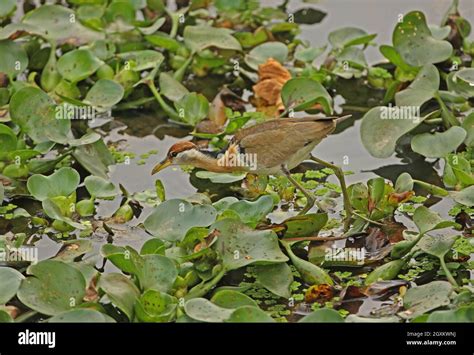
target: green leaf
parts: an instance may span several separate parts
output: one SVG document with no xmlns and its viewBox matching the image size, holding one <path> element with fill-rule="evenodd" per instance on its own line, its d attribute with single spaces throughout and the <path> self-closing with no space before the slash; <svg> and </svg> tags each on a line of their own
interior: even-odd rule
<svg viewBox="0 0 474 355">
<path fill-rule="evenodd" d="M 437 308 L 451 304 L 449 296 L 450 296 L 453 290 L 453 289 L 450 283 L 443 281 L 433 281 L 429 283 L 421 286 L 408 289 L 403 298 L 403 303 L 406 310 L 397 314 L 403 318 L 408 319 L 413 318 Z"/>
<path fill-rule="evenodd" d="M 157 323 L 168 322 L 172 321 L 176 317 L 177 302 L 176 298 L 164 293 L 154 290 L 148 290 L 140 296 L 135 305 L 135 310 L 136 316 L 140 321 Z"/>
<path fill-rule="evenodd" d="M 216 183 L 223 184 L 227 184 L 242 180 L 246 177 L 247 173 L 217 173 L 203 170 L 196 173 L 196 177 L 200 178 L 201 179 L 209 179 L 211 182 Z"/>
<path fill-rule="evenodd" d="M 182 98 L 189 93 L 188 89 L 178 81 L 169 73 L 164 72 L 160 73 L 159 80 L 160 90 L 163 95 L 167 98 L 172 101 L 178 101 Z"/>
<path fill-rule="evenodd" d="M 436 311 L 431 313 L 428 317 L 426 322 L 430 323 L 434 322 L 435 323 L 470 323 L 474 322 L 474 307 L 470 306 L 464 306 L 457 309 L 441 311 Z"/>
<path fill-rule="evenodd" d="M 336 310 L 330 309 L 319 309 L 302 318 L 298 323 L 343 323 L 344 319 L 342 317 Z"/>
<path fill-rule="evenodd" d="M 98 284 L 98 288 L 102 289 L 113 304 L 121 310 L 127 316 L 129 320 L 133 320 L 134 310 L 134 306 L 136 301 L 140 295 L 140 292 L 133 282 L 124 275 L 116 273 L 109 273 L 101 276 Z"/>
<path fill-rule="evenodd" d="M 153 235 L 158 237 L 163 240 L 176 241 L 182 240 L 189 229 L 193 227 L 206 227 L 213 223 L 216 217 L 217 213 L 214 207 L 207 205 L 193 205 L 184 200 L 177 199 L 173 199 L 164 202 L 157 206 L 149 216 L 145 219 L 144 224 L 146 230 Z"/>
<path fill-rule="evenodd" d="M 0 19 L 6 18 L 12 14 L 16 8 L 16 0 L 3 0 L 0 4 Z"/>
<path fill-rule="evenodd" d="M 291 295 L 290 286 L 294 279 L 292 274 L 291 269 L 286 263 L 277 263 L 279 264 L 265 265 L 257 265 L 255 269 L 256 277 L 256 281 L 268 290 L 278 296 L 288 299 Z"/>
<path fill-rule="evenodd" d="M 4 73 L 8 76 L 12 78 L 25 71 L 28 66 L 28 56 L 26 52 L 23 47 L 19 44 L 10 40 L 2 40 L 0 43 L 0 51 L 2 54 L 0 57 L 0 73 Z"/>
<path fill-rule="evenodd" d="M 17 146 L 17 139 L 16 135 L 11 128 L 3 124 L 0 124 L 0 156 L 1 158 L 2 154 L 7 152 L 16 150 Z"/>
<path fill-rule="evenodd" d="M 318 57 L 325 52 L 326 48 L 326 46 L 322 47 L 313 47 L 301 48 L 297 49 L 294 56 L 296 60 L 302 61 L 307 63 L 311 63 L 312 62 Z"/>
<path fill-rule="evenodd" d="M 456 226 L 455 222 L 448 221 L 444 221 L 439 215 L 439 214 L 435 212 L 424 206 L 419 206 L 415 211 L 413 215 L 413 221 L 419 229 L 420 235 L 430 231 Z"/>
<path fill-rule="evenodd" d="M 24 277 L 21 273 L 16 270 L 12 268 L 6 267 L 0 267 L 0 304 L 5 304 L 10 301 L 10 299 L 14 297 L 17 292 Z"/>
<path fill-rule="evenodd" d="M 273 210 L 274 205 L 273 198 L 268 195 L 264 195 L 259 197 L 256 201 L 241 200 L 230 205 L 228 209 L 236 212 L 239 216 L 242 222 L 251 226 L 254 227 L 269 213 Z"/>
<path fill-rule="evenodd" d="M 12 97 L 10 103 L 10 113 L 12 121 L 16 124 L 20 126 L 21 130 L 27 134 L 33 139 L 35 143 L 40 143 L 50 141 L 64 144 L 68 141 L 68 137 L 70 133 L 70 119 L 57 119 L 57 107 L 53 99 L 37 87 L 26 86 L 15 93 Z"/>
<path fill-rule="evenodd" d="M 458 203 L 470 207 L 474 206 L 474 185 L 467 187 L 460 191 L 456 191 L 450 192 L 451 197 Z"/>
<path fill-rule="evenodd" d="M 85 225 L 74 221 L 66 215 L 65 210 L 69 208 L 69 206 L 72 202 L 64 196 L 57 196 L 54 201 L 48 198 L 42 201 L 42 206 L 44 211 L 46 215 L 55 220 L 63 222 L 71 226 L 80 230 L 88 229 Z M 58 202 L 60 201 L 64 201 L 65 205 L 59 205 Z"/>
<path fill-rule="evenodd" d="M 64 167 L 58 170 L 49 176 L 47 176 L 36 174 L 30 177 L 27 182 L 27 186 L 28 190 L 33 197 L 40 201 L 58 196 L 68 196 L 75 191 L 79 184 L 80 178 L 79 174 L 74 168 Z"/>
<path fill-rule="evenodd" d="M 114 164 L 115 162 L 110 152 L 102 139 L 101 139 L 93 143 L 79 146 L 75 149 L 73 155 L 76 160 L 88 171 L 93 175 L 98 176 L 104 178 L 108 178 L 107 174 L 108 172 L 108 166 Z"/>
<path fill-rule="evenodd" d="M 194 298 L 189 300 L 185 303 L 184 308 L 186 314 L 193 319 L 204 322 L 222 322 L 229 319 L 234 310 L 221 307 L 214 304 L 208 300 L 204 298 Z"/>
<path fill-rule="evenodd" d="M 429 254 L 435 256 L 439 258 L 443 258 L 446 254 L 452 247 L 459 236 L 455 235 L 456 236 L 450 235 L 436 235 L 438 236 L 425 235 L 420 241 L 417 245 L 420 249 Z"/>
<path fill-rule="evenodd" d="M 237 269 L 254 263 L 263 264 L 277 263 L 289 260 L 280 250 L 277 237 L 273 231 L 265 230 L 255 230 L 234 219 L 227 218 L 218 221 L 211 226 L 211 230 L 216 229 L 221 233 L 212 247 L 216 252 L 220 253 L 223 261 L 224 267 L 228 271 Z"/>
<path fill-rule="evenodd" d="M 56 255 L 52 260 L 57 260 L 65 262 L 73 262 L 77 258 L 93 250 L 93 244 L 91 240 L 83 239 L 79 239 L 75 240 L 69 240 L 64 242 L 61 248 Z"/>
<path fill-rule="evenodd" d="M 81 303 L 85 295 L 86 285 L 85 279 L 80 271 L 74 267 L 61 261 L 49 260 L 44 260 L 29 266 L 27 270 L 28 277 L 23 280 L 17 295 L 21 302 L 30 308 L 40 313 L 48 315 L 56 315 L 75 307 Z"/>
<path fill-rule="evenodd" d="M 333 48 L 342 49 L 349 46 L 356 45 L 365 44 L 369 43 L 372 39 L 376 37 L 376 34 L 372 35 L 368 35 L 367 32 L 361 29 L 352 27 L 345 27 L 334 31 L 329 34 L 328 39 L 331 44 Z"/>
<path fill-rule="evenodd" d="M 406 261 L 402 259 L 396 259 L 398 260 L 393 260 L 389 262 L 378 267 L 370 273 L 367 277 L 365 281 L 365 285 L 369 285 L 380 280 L 390 280 L 395 279 L 405 265 Z"/>
<path fill-rule="evenodd" d="M 322 228 L 327 224 L 328 217 L 327 213 L 312 213 L 299 216 L 294 216 L 289 218 L 282 222 L 287 228 L 285 232 L 284 238 L 299 238 L 306 237 L 312 235 L 317 235 Z"/>
<path fill-rule="evenodd" d="M 398 23 L 394 30 L 392 38 L 395 49 L 399 52 L 404 61 L 410 65 L 415 66 L 422 66 L 428 64 L 441 62 L 447 59 L 451 56 L 453 49 L 451 44 L 447 41 L 435 39 L 432 35 L 427 25 L 425 17 L 423 13 L 419 11 L 413 11 L 403 16 L 403 21 Z"/>
<path fill-rule="evenodd" d="M 449 74 L 446 81 L 447 82 L 448 90 L 453 91 L 461 95 L 466 98 L 474 97 L 474 68 L 463 68 L 458 71 L 455 71 Z"/>
<path fill-rule="evenodd" d="M 272 317 L 265 312 L 259 308 L 252 306 L 242 306 L 235 310 L 231 315 L 225 322 L 234 323 L 273 323 L 276 321 Z"/>
<path fill-rule="evenodd" d="M 397 179 L 395 185 L 395 191 L 398 193 L 404 192 L 411 191 L 413 190 L 414 184 L 413 180 L 410 174 L 405 172 L 405 173 L 400 174 Z"/>
<path fill-rule="evenodd" d="M 137 72 L 145 70 L 159 68 L 164 59 L 164 57 L 160 52 L 152 50 L 140 50 L 138 51 L 133 51 L 121 53 L 116 56 L 125 61 L 130 63 L 130 69 Z"/>
<path fill-rule="evenodd" d="M 124 94 L 124 90 L 122 86 L 118 83 L 112 80 L 105 79 L 101 79 L 96 82 L 88 92 L 84 100 L 84 102 L 94 107 L 109 108 L 115 105 L 122 100 Z"/>
<path fill-rule="evenodd" d="M 74 83 L 81 81 L 89 77 L 96 72 L 103 63 L 102 61 L 93 55 L 91 51 L 83 49 L 77 49 L 67 53 L 60 57 L 57 63 L 57 67 L 58 71 L 62 77 L 71 82 Z"/>
<path fill-rule="evenodd" d="M 204 95 L 193 92 L 187 94 L 182 97 L 179 101 L 175 102 L 175 106 L 179 116 L 182 121 L 192 126 L 194 126 L 205 118 L 206 118 L 209 112 L 209 103 Z"/>
<path fill-rule="evenodd" d="M 246 295 L 240 292 L 232 290 L 228 290 L 224 289 L 225 290 L 220 290 L 215 293 L 211 298 L 211 302 L 220 307 L 228 309 L 235 309 L 244 306 L 258 307 L 258 305 L 253 299 Z"/>
<path fill-rule="evenodd" d="M 398 139 L 418 126 L 426 117 L 410 116 L 413 118 L 407 117 L 403 117 L 403 119 L 398 119 L 390 118 L 390 111 L 397 108 L 383 107 L 379 106 L 373 108 L 366 113 L 363 117 L 360 129 L 361 139 L 364 146 L 371 155 L 378 158 L 388 158 L 394 153 Z"/>
<path fill-rule="evenodd" d="M 230 30 L 223 28 L 219 28 L 201 25 L 202 26 L 185 26 L 184 33 L 183 35 L 185 44 L 194 52 L 199 52 L 210 47 L 216 47 L 222 49 L 226 49 L 240 51 L 242 50 L 240 43 L 232 35 Z"/>
<path fill-rule="evenodd" d="M 400 107 L 403 106 L 417 107 L 421 105 L 434 97 L 439 88 L 440 82 L 439 73 L 436 67 L 431 64 L 426 64 L 420 71 L 413 82 L 404 90 L 395 94 L 396 105 Z"/>
<path fill-rule="evenodd" d="M 141 288 L 144 290 L 152 289 L 166 293 L 170 292 L 178 275 L 178 272 L 174 262 L 165 256 L 157 254 L 148 254 L 139 259 L 131 259 L 135 264 L 136 274 L 140 283 Z"/>
<path fill-rule="evenodd" d="M 110 198 L 114 197 L 118 194 L 118 190 L 116 186 L 111 182 L 107 180 L 100 177 L 91 175 L 86 177 L 84 181 L 85 186 L 90 195 L 99 198 Z"/>
<path fill-rule="evenodd" d="M 462 123 L 462 128 L 466 129 L 467 135 L 464 142 L 468 147 L 474 147 L 474 113 L 472 113 L 467 116 L 466 117 Z"/>
<path fill-rule="evenodd" d="M 267 42 L 253 48 L 245 57 L 245 61 L 248 66 L 254 70 L 258 70 L 259 65 L 265 63 L 269 58 L 273 58 L 282 64 L 286 61 L 288 54 L 288 47 L 284 44 L 280 42 Z"/>
<path fill-rule="evenodd" d="M 463 143 L 467 135 L 467 134 L 464 128 L 458 126 L 454 126 L 443 132 L 435 132 L 434 134 L 428 133 L 424 133 L 414 136 L 411 142 L 411 146 L 413 151 L 429 158 L 441 158 L 454 151 Z"/>
<path fill-rule="evenodd" d="M 91 309 L 74 309 L 56 315 L 52 317 L 47 320 L 48 323 L 116 323 L 116 321 L 108 315 L 98 311 Z"/>
<path fill-rule="evenodd" d="M 286 108 L 296 110 L 294 111 L 308 110 L 317 103 L 321 104 L 325 113 L 328 114 L 332 114 L 332 98 L 323 86 L 317 81 L 307 78 L 295 78 L 287 81 L 283 87 L 281 93 L 282 100 Z"/>
</svg>

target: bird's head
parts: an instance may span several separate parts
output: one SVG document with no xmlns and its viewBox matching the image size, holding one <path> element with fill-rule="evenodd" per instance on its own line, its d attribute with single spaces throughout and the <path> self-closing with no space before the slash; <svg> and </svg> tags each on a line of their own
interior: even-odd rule
<svg viewBox="0 0 474 355">
<path fill-rule="evenodd" d="M 194 162 L 199 154 L 199 149 L 196 145 L 188 141 L 184 141 L 173 144 L 169 149 L 167 155 L 164 160 L 155 166 L 152 171 L 152 175 L 157 173 L 162 170 L 171 165 L 193 165 Z"/>
</svg>

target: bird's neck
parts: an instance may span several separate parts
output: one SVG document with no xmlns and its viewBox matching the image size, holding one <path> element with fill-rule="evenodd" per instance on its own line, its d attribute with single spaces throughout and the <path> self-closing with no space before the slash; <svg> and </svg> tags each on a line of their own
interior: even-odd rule
<svg viewBox="0 0 474 355">
<path fill-rule="evenodd" d="M 198 151 L 195 152 L 196 156 L 193 160 L 193 166 L 212 172 L 221 173 L 228 173 L 242 171 L 246 170 L 241 167 L 237 166 L 233 166 L 226 163 L 228 160 L 224 159 L 224 156 L 217 159 L 213 157 Z"/>
</svg>

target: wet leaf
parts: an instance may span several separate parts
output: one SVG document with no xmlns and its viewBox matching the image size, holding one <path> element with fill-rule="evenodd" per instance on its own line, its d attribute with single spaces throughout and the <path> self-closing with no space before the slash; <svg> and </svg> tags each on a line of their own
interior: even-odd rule
<svg viewBox="0 0 474 355">
<path fill-rule="evenodd" d="M 256 281 L 268 290 L 274 294 L 281 297 L 288 299 L 291 295 L 290 286 L 293 281 L 293 276 L 290 267 L 285 263 L 278 263 L 280 264 L 266 265 L 260 265 L 256 266 L 255 270 L 256 276 Z"/>
<path fill-rule="evenodd" d="M 440 217 L 438 213 L 435 212 L 424 206 L 419 206 L 415 211 L 413 217 L 414 222 L 418 228 L 420 233 L 423 234 L 430 231 L 456 226 L 456 223 L 451 221 L 445 221 Z"/>
<path fill-rule="evenodd" d="M 202 170 L 204 171 L 198 171 L 195 176 L 201 179 L 208 179 L 212 182 L 214 183 L 227 184 L 242 180 L 246 177 L 247 173 L 218 173 L 206 171 Z"/>
<path fill-rule="evenodd" d="M 135 311 L 137 319 L 143 322 L 151 322 L 155 323 L 168 322 L 172 321 L 176 317 L 177 302 L 176 298 L 164 293 L 154 290 L 148 290 L 140 296 L 135 305 Z"/>
<path fill-rule="evenodd" d="M 158 68 L 164 60 L 164 56 L 160 52 L 152 50 L 142 50 L 138 51 L 134 51 L 126 52 L 118 54 L 119 58 L 129 63 L 130 65 L 130 69 L 134 71 L 142 71 L 144 70 Z"/>
<path fill-rule="evenodd" d="M 133 320 L 134 310 L 134 306 L 136 301 L 140 295 L 140 292 L 133 282 L 124 275 L 116 273 L 109 273 L 101 276 L 98 284 L 98 288 L 102 289 L 113 304 L 121 310 L 127 316 L 129 320 Z"/>
<path fill-rule="evenodd" d="M 62 246 L 60 250 L 52 260 L 57 260 L 65 262 L 73 262 L 77 258 L 93 250 L 93 243 L 89 240 L 80 239 L 78 240 L 73 240 L 65 241 Z"/>
<path fill-rule="evenodd" d="M 244 306 L 258 307 L 257 303 L 253 299 L 246 295 L 240 292 L 232 290 L 227 290 L 223 289 L 225 290 L 220 290 L 215 293 L 211 298 L 211 302 L 220 307 L 228 309 L 235 309 Z"/>
<path fill-rule="evenodd" d="M 188 94 L 190 91 L 170 74 L 168 73 L 160 73 L 159 79 L 160 87 L 161 92 L 164 96 L 172 101 L 178 101 Z"/>
<path fill-rule="evenodd" d="M 264 195 L 259 197 L 256 201 L 241 200 L 230 205 L 226 210 L 231 210 L 236 212 L 239 216 L 242 222 L 249 225 L 254 227 L 269 213 L 273 210 L 274 205 L 273 198 L 268 195 Z"/>
<path fill-rule="evenodd" d="M 299 322 L 302 323 L 342 323 L 345 321 L 340 314 L 336 311 L 332 309 L 319 309 L 302 318 Z"/>
<path fill-rule="evenodd" d="M 423 13 L 419 11 L 413 11 L 403 16 L 403 21 L 398 23 L 393 33 L 392 39 L 395 48 L 400 54 L 405 62 L 413 66 L 422 66 L 426 64 L 437 63 L 444 61 L 450 57 L 453 49 L 450 43 L 443 40 L 439 40 L 433 37 L 427 25 L 425 17 Z"/>
<path fill-rule="evenodd" d="M 79 185 L 80 177 L 78 173 L 75 169 L 67 167 L 63 167 L 49 176 L 46 176 L 39 174 L 32 175 L 28 180 L 27 185 L 28 190 L 33 197 L 40 201 L 43 201 L 48 198 L 52 198 L 58 196 L 68 196 L 75 191 L 78 185 Z"/>
<path fill-rule="evenodd" d="M 116 321 L 112 318 L 106 314 L 92 309 L 74 309 L 56 315 L 52 317 L 47 320 L 48 323 L 116 323 Z"/>
<path fill-rule="evenodd" d="M 332 114 L 332 98 L 323 86 L 317 81 L 307 78 L 295 78 L 286 82 L 281 91 L 281 95 L 283 103 L 287 109 L 292 109 L 296 111 L 308 110 L 318 103 L 322 105 L 323 109 L 326 114 Z"/>
<path fill-rule="evenodd" d="M 429 254 L 435 256 L 439 258 L 443 258 L 450 250 L 459 236 L 442 235 L 434 236 L 429 235 L 425 235 L 420 241 L 417 245 L 420 249 Z"/>
<path fill-rule="evenodd" d="M 49 260 L 45 260 L 29 266 L 27 270 L 28 277 L 23 280 L 17 295 L 21 302 L 32 309 L 47 315 L 56 315 L 75 307 L 81 303 L 85 295 L 86 283 L 82 273 L 72 266 L 61 261 Z"/>
<path fill-rule="evenodd" d="M 454 152 L 464 141 L 467 135 L 466 131 L 462 127 L 454 126 L 443 132 L 437 132 L 433 134 L 427 133 L 416 135 L 411 142 L 411 146 L 414 151 L 428 158 L 440 158 L 444 157 L 449 153 Z"/>
<path fill-rule="evenodd" d="M 328 217 L 327 213 L 314 213 L 310 214 L 306 214 L 303 216 L 297 216 L 291 217 L 282 222 L 287 228 L 285 233 L 284 238 L 302 238 L 310 236 L 316 236 L 323 227 L 327 224 Z"/>
<path fill-rule="evenodd" d="M 366 44 L 376 37 L 376 34 L 370 35 L 365 31 L 359 28 L 349 27 L 345 27 L 334 31 L 330 33 L 328 39 L 332 46 L 339 49 L 355 45 Z"/>
<path fill-rule="evenodd" d="M 89 77 L 96 72 L 103 63 L 102 61 L 93 55 L 91 51 L 83 49 L 78 49 L 69 52 L 60 57 L 57 63 L 57 67 L 58 71 L 62 77 L 71 82 L 74 83 L 81 81 Z"/>
<path fill-rule="evenodd" d="M 182 121 L 192 126 L 194 126 L 205 118 L 206 118 L 209 112 L 209 103 L 204 95 L 192 92 L 194 93 L 189 93 L 183 96 L 179 101 L 175 102 L 175 106 L 179 116 Z"/>
<path fill-rule="evenodd" d="M 0 51 L 2 54 L 0 57 L 0 72 L 5 74 L 12 78 L 16 77 L 19 74 L 26 70 L 28 66 L 28 58 L 27 54 L 24 49 L 21 45 L 15 42 L 8 40 L 2 40 L 0 43 Z"/>
<path fill-rule="evenodd" d="M 450 304 L 449 296 L 452 294 L 453 289 L 450 283 L 443 281 L 432 281 L 430 283 L 408 289 L 403 299 L 404 306 L 406 310 L 397 314 L 403 318 L 408 319 L 413 318 L 437 308 Z"/>
<path fill-rule="evenodd" d="M 454 191 L 450 193 L 453 199 L 457 202 L 463 205 L 468 206 L 474 206 L 474 185 L 463 189 L 464 190 L 458 191 Z"/>
<path fill-rule="evenodd" d="M 366 285 L 369 285 L 380 280 L 390 280 L 395 279 L 405 265 L 406 261 L 402 259 L 394 260 L 389 262 L 378 267 L 369 274 L 366 279 L 365 282 Z"/>
<path fill-rule="evenodd" d="M 222 322 L 229 319 L 234 310 L 221 307 L 218 306 L 208 300 L 204 298 L 195 298 L 190 300 L 185 303 L 184 309 L 187 315 L 193 319 L 204 322 Z"/>
<path fill-rule="evenodd" d="M 426 64 L 420 71 L 413 82 L 404 90 L 395 94 L 396 105 L 400 107 L 404 106 L 407 107 L 417 107 L 421 105 L 434 97 L 439 88 L 440 82 L 439 72 L 435 66 L 431 64 Z"/>
<path fill-rule="evenodd" d="M 146 230 L 150 233 L 164 240 L 175 241 L 182 240 L 188 230 L 192 227 L 206 227 L 213 223 L 216 217 L 216 211 L 214 207 L 207 205 L 193 205 L 184 200 L 175 199 L 164 202 L 157 206 L 149 216 L 145 219 L 144 224 Z"/>
<path fill-rule="evenodd" d="M 199 52 L 210 47 L 216 47 L 222 49 L 227 49 L 239 51 L 242 49 L 240 44 L 232 35 L 230 30 L 223 28 L 218 28 L 202 25 L 200 26 L 186 26 L 183 35 L 185 44 L 194 52 Z"/>
<path fill-rule="evenodd" d="M 116 196 L 119 192 L 117 187 L 111 182 L 107 180 L 100 177 L 91 175 L 84 179 L 84 184 L 87 190 L 91 196 L 98 198 L 111 198 Z"/>
<path fill-rule="evenodd" d="M 96 82 L 88 92 L 84 100 L 84 102 L 94 107 L 105 108 L 109 108 L 115 105 L 121 101 L 124 95 L 124 90 L 122 86 L 118 83 L 112 80 L 105 79 L 101 79 Z"/>
<path fill-rule="evenodd" d="M 474 97 L 474 68 L 463 68 L 453 72 L 449 74 L 447 80 L 448 88 L 450 91 L 454 91 L 466 98 Z"/>
<path fill-rule="evenodd" d="M 18 290 L 22 281 L 25 277 L 21 273 L 16 270 L 12 268 L 6 267 L 0 267 L 0 304 L 5 304 L 10 301 L 10 299 L 14 297 Z M 1 252 L 4 253 L 5 251 Z"/>
<path fill-rule="evenodd" d="M 143 290 L 147 290 L 152 289 L 163 292 L 170 292 L 171 289 L 178 275 L 178 272 L 174 262 L 170 259 L 164 256 L 156 254 L 147 254 L 140 258 L 132 259 L 135 265 L 135 269 L 134 273 L 137 275 L 140 285 Z"/>
<path fill-rule="evenodd" d="M 107 174 L 108 172 L 108 166 L 115 163 L 113 158 L 110 152 L 102 139 L 95 142 L 94 143 L 80 146 L 75 149 L 73 155 L 76 160 L 88 171 L 92 174 L 104 178 L 108 178 Z"/>
<path fill-rule="evenodd" d="M 276 321 L 265 312 L 259 308 L 252 306 L 243 306 L 236 309 L 226 321 L 230 323 L 273 323 Z"/>
<path fill-rule="evenodd" d="M 268 59 L 272 58 L 282 64 L 286 61 L 288 54 L 288 49 L 286 45 L 280 42 L 267 42 L 253 48 L 245 57 L 245 61 L 248 66 L 254 70 L 258 70 L 260 65 L 266 63 Z"/>
<path fill-rule="evenodd" d="M 429 323 L 433 322 L 436 323 L 470 323 L 474 322 L 474 307 L 470 306 L 466 306 L 453 310 L 437 311 L 433 312 L 428 316 L 427 321 Z"/>
</svg>

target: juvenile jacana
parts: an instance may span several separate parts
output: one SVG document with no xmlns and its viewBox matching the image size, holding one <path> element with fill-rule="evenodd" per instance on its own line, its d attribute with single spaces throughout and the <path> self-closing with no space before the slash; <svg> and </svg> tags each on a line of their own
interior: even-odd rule
<svg viewBox="0 0 474 355">
<path fill-rule="evenodd" d="M 188 165 L 214 172 L 248 172 L 259 175 L 286 175 L 290 182 L 306 196 L 307 204 L 299 213 L 304 214 L 310 210 L 315 202 L 314 196 L 310 193 L 297 181 L 291 176 L 290 171 L 305 160 L 310 159 L 332 169 L 340 182 L 344 200 L 344 207 L 346 214 L 346 222 L 351 218 L 352 210 L 343 173 L 339 167 L 315 157 L 311 153 L 315 146 L 335 129 L 337 121 L 345 119 L 349 116 L 339 118 L 335 117 L 319 118 L 308 117 L 304 118 L 283 118 L 266 121 L 247 128 L 241 129 L 235 134 L 225 152 L 218 156 L 214 156 L 208 152 L 200 149 L 193 143 L 188 141 L 178 142 L 171 146 L 165 159 L 153 168 L 152 175 L 171 165 Z"/>
</svg>

